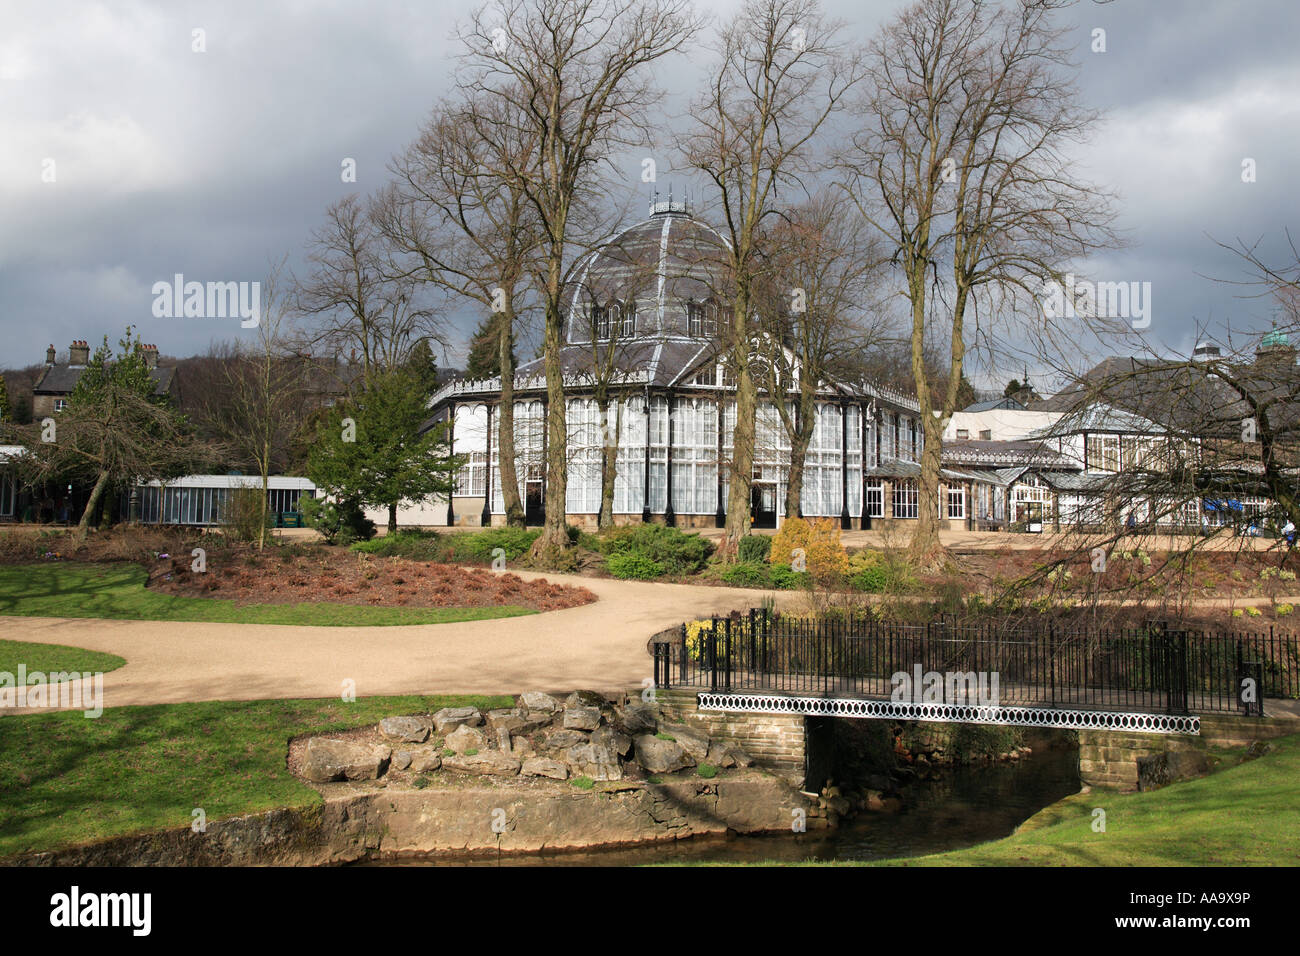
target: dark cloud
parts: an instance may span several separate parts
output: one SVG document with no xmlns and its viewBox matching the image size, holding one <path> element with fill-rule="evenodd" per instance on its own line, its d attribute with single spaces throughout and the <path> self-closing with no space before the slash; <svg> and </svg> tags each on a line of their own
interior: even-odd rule
<svg viewBox="0 0 1300 956">
<path fill-rule="evenodd" d="M 117 335 L 130 322 L 170 354 L 189 354 L 241 331 L 234 320 L 155 320 L 150 286 L 179 272 L 198 280 L 256 280 L 284 255 L 301 270 L 306 241 L 330 201 L 380 185 L 388 158 L 411 138 L 437 98 L 448 93 L 455 62 L 451 30 L 468 16 L 472 4 L 398 2 L 160 3 L 10 3 L 0 44 L 0 296 L 1 366 L 40 361 L 46 344 Z M 1094 139 L 1076 152 L 1091 178 L 1120 192 L 1120 225 L 1131 237 L 1131 248 L 1082 266 L 1102 278 L 1153 282 L 1153 334 L 1172 348 L 1189 350 L 1199 320 L 1263 327 L 1271 309 L 1201 275 L 1237 277 L 1240 266 L 1208 239 L 1264 238 L 1264 249 L 1281 257 L 1286 226 L 1297 223 L 1296 161 L 1300 137 L 1296 100 L 1300 69 L 1292 49 L 1300 28 L 1300 8 L 1289 0 L 1228 4 L 1206 0 L 1161 3 L 1120 0 L 1109 4 L 1081 3 L 1065 13 L 1078 47 L 1081 98 L 1109 115 Z M 851 22 L 862 40 L 902 4 L 835 2 L 827 10 Z M 673 94 L 664 111 L 679 111 L 709 56 L 702 49 L 663 75 Z M 338 173 L 344 157 L 358 161 L 358 183 L 343 183 Z M 1255 159 L 1259 181 L 1241 183 L 1241 161 Z M 1106 53 L 1091 52 L 1092 29 L 1106 29 Z M 207 53 L 191 52 L 192 30 L 206 30 Z M 56 159 L 57 182 L 41 182 L 42 160 Z M 455 316 L 462 329 L 473 325 L 472 313 Z"/>
</svg>

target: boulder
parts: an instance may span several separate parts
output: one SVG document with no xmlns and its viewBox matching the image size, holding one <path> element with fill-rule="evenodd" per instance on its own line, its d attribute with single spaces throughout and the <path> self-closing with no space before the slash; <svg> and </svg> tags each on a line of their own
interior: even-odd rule
<svg viewBox="0 0 1300 956">
<path fill-rule="evenodd" d="M 561 703 L 555 698 L 547 694 L 537 691 L 532 691 L 521 694 L 520 701 L 521 707 L 530 713 L 539 712 L 546 714 L 552 714 L 561 709 Z"/>
<path fill-rule="evenodd" d="M 529 715 L 516 711 L 503 714 L 492 713 L 487 716 L 487 726 L 494 731 L 502 729 L 508 730 L 512 734 L 530 734 L 550 725 L 552 721 L 552 715 L 544 713 Z"/>
<path fill-rule="evenodd" d="M 623 776 L 617 753 L 610 747 L 593 742 L 571 747 L 566 753 L 566 761 L 574 776 L 585 776 L 598 781 L 614 781 L 621 780 Z"/>
<path fill-rule="evenodd" d="M 410 752 L 411 757 L 410 772 L 424 772 L 435 771 L 440 768 L 442 760 L 440 753 L 434 747 L 413 748 Z"/>
<path fill-rule="evenodd" d="M 598 707 L 581 706 L 573 708 L 567 708 L 564 713 L 563 728 L 573 730 L 593 731 L 600 725 L 601 713 Z"/>
<path fill-rule="evenodd" d="M 534 750 L 533 744 L 528 737 L 520 736 L 513 736 L 511 739 L 511 745 L 508 752 L 521 759 L 526 755 L 531 755 Z"/>
<path fill-rule="evenodd" d="M 696 763 L 677 742 L 661 739 L 651 734 L 643 734 L 634 739 L 635 758 L 638 764 L 647 771 L 653 773 L 668 773 L 692 766 Z"/>
<path fill-rule="evenodd" d="M 343 779 L 352 780 L 377 779 L 387 768 L 392 752 L 388 746 L 375 746 L 347 741 L 313 738 L 308 741 L 302 771 L 303 776 L 312 781 L 320 783 Z"/>
<path fill-rule="evenodd" d="M 391 761 L 392 767 L 397 770 L 405 770 L 412 764 L 412 756 L 409 751 L 399 750 L 393 753 Z"/>
<path fill-rule="evenodd" d="M 568 777 L 568 769 L 566 765 L 556 760 L 540 757 L 533 757 L 522 761 L 521 774 L 525 776 L 539 776 L 565 781 Z"/>
<path fill-rule="evenodd" d="M 545 739 L 545 745 L 546 749 L 566 750 L 572 747 L 586 743 L 588 739 L 587 734 L 572 730 L 557 730 L 547 735 Z"/>
<path fill-rule="evenodd" d="M 449 756 L 442 759 L 443 768 L 461 772 L 488 775 L 514 776 L 519 774 L 522 765 L 518 759 L 494 750 L 490 750 L 471 755 L 463 755 Z"/>
<path fill-rule="evenodd" d="M 477 727 L 484 721 L 478 709 L 473 707 L 456 707 L 454 708 L 443 708 L 433 715 L 434 727 L 438 733 L 445 733 L 462 726 Z"/>
<path fill-rule="evenodd" d="M 662 726 L 662 732 L 674 738 L 684 751 L 697 761 L 705 760 L 709 751 L 709 738 L 707 734 L 683 724 L 672 724 Z"/>
<path fill-rule="evenodd" d="M 745 768 L 752 766 L 754 762 L 753 757 L 741 748 L 735 746 L 731 746 L 727 748 L 730 757 L 736 767 Z"/>
<path fill-rule="evenodd" d="M 610 702 L 600 693 L 588 690 L 575 690 L 565 701 L 564 706 L 566 710 L 582 707 L 594 707 L 600 709 Z"/>
<path fill-rule="evenodd" d="M 429 717 L 404 716 L 386 717 L 380 721 L 379 728 L 381 734 L 388 739 L 400 742 L 415 743 L 424 743 L 428 738 L 432 730 L 433 722 Z"/>
<path fill-rule="evenodd" d="M 497 749 L 508 753 L 512 751 L 512 740 L 510 730 L 504 727 L 495 728 L 495 736 Z"/>
<path fill-rule="evenodd" d="M 592 733 L 590 740 L 591 744 L 609 749 L 619 757 L 630 757 L 633 746 L 633 738 L 627 734 L 621 733 L 608 726 L 602 726 Z"/>
<path fill-rule="evenodd" d="M 547 727 L 553 723 L 554 713 L 537 712 L 528 714 L 516 712 L 516 716 L 520 722 L 511 728 L 513 734 L 530 734 Z"/>
<path fill-rule="evenodd" d="M 508 733 L 518 732 L 517 728 L 523 724 L 523 720 L 512 714 L 501 715 L 490 712 L 486 719 L 486 728 L 495 735 L 499 735 L 503 731 Z"/>
<path fill-rule="evenodd" d="M 710 745 L 705 762 L 714 766 L 724 768 L 731 768 L 737 766 L 735 754 L 731 747 L 715 742 Z"/>
<path fill-rule="evenodd" d="M 617 712 L 616 725 L 620 731 L 633 737 L 647 732 L 652 734 L 657 730 L 658 718 L 657 708 L 649 704 L 637 702 L 627 704 L 622 710 Z"/>
<path fill-rule="evenodd" d="M 487 748 L 487 739 L 483 731 L 476 728 L 462 725 L 458 727 L 445 738 L 445 746 L 455 751 L 459 754 L 463 754 L 469 750 L 482 750 Z"/>
</svg>

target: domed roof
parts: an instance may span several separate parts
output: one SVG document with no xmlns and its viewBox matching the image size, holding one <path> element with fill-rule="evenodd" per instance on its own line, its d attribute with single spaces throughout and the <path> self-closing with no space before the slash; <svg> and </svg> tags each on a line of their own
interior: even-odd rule
<svg viewBox="0 0 1300 956">
<path fill-rule="evenodd" d="M 1261 342 L 1261 348 L 1280 347 L 1290 347 L 1291 343 L 1286 332 L 1274 328 L 1264 336 Z"/>
<path fill-rule="evenodd" d="M 573 344 L 590 342 L 594 325 L 593 308 L 610 310 L 610 322 L 625 321 L 611 331 L 621 340 L 680 338 L 699 340 L 716 335 L 716 320 L 726 296 L 727 243 L 715 230 L 690 215 L 684 202 L 652 201 L 649 218 L 626 229 L 586 258 L 575 271 L 576 282 L 569 298 L 566 339 Z M 707 304 L 709 322 L 699 321 Z M 628 320 L 628 306 L 632 306 L 636 318 Z"/>
</svg>

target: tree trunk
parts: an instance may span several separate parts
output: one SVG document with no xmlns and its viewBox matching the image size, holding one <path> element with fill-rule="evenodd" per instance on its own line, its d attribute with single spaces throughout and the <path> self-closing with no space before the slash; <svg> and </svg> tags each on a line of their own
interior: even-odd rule
<svg viewBox="0 0 1300 956">
<path fill-rule="evenodd" d="M 938 491 L 942 445 L 942 421 L 933 414 L 933 404 L 924 357 L 926 293 L 926 262 L 923 257 L 908 263 L 909 295 L 912 310 L 911 349 L 912 371 L 917 390 L 921 431 L 924 441 L 918 485 L 918 508 L 917 521 L 909 549 L 911 561 L 922 570 L 933 571 L 942 567 L 945 553 L 939 537 L 938 518 Z M 961 331 L 958 325 L 953 334 L 960 336 Z"/>
<path fill-rule="evenodd" d="M 563 317 L 558 298 L 559 278 L 558 269 L 554 269 L 551 278 L 556 293 L 548 297 L 544 347 L 544 361 L 547 383 L 548 408 L 547 413 L 547 433 L 545 519 L 543 531 L 534 544 L 532 554 L 540 556 L 547 552 L 565 550 L 568 546 L 566 518 L 567 470 L 567 419 L 562 366 L 560 356 L 563 340 Z"/>
<path fill-rule="evenodd" d="M 605 399 L 600 409 L 603 435 L 602 448 L 601 499 L 598 521 L 598 527 L 603 530 L 613 526 L 613 505 L 617 472 L 617 461 L 622 407 L 620 403 L 611 431 L 609 420 L 609 400 Z"/>
<path fill-rule="evenodd" d="M 391 535 L 395 534 L 397 530 L 397 503 L 393 502 L 388 505 L 388 514 L 387 533 Z"/>
<path fill-rule="evenodd" d="M 78 526 L 78 534 L 83 536 L 88 532 L 92 519 L 96 515 L 106 486 L 109 480 L 109 475 L 107 471 L 101 470 L 98 476 Z"/>
<path fill-rule="evenodd" d="M 499 364 L 502 386 L 500 403 L 498 409 L 498 465 L 503 497 L 507 526 L 521 528 L 525 526 L 526 516 L 519 490 L 515 446 L 514 423 L 513 379 L 515 372 L 512 355 L 513 312 L 507 311 L 498 323 L 498 340 Z"/>
<path fill-rule="evenodd" d="M 942 568 L 946 554 L 939 535 L 939 490 L 942 448 L 942 420 L 931 413 L 924 416 L 922 432 L 925 440 L 921 458 L 921 472 L 918 485 L 918 514 L 916 528 L 910 546 L 912 559 L 923 570 L 934 571 Z"/>
<path fill-rule="evenodd" d="M 259 551 L 264 550 L 267 531 L 269 500 L 269 489 L 270 451 L 269 442 L 264 442 L 261 466 L 262 494 L 258 547 Z"/>
<path fill-rule="evenodd" d="M 785 507 L 785 517 L 801 517 L 802 486 L 805 472 L 806 456 L 816 422 L 816 409 L 815 398 L 810 394 L 805 394 L 801 376 L 801 390 L 794 432 L 791 436 L 791 453 Z"/>
<path fill-rule="evenodd" d="M 733 562 L 738 552 L 739 541 L 749 532 L 751 525 L 751 492 L 756 430 L 756 411 L 757 399 L 754 381 L 746 364 L 737 369 L 737 410 L 726 519 L 726 534 L 720 554 L 725 562 Z"/>
</svg>

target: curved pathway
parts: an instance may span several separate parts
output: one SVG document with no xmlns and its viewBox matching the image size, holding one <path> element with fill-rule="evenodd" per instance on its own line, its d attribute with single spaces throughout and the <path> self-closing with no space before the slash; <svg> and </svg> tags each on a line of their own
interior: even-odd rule
<svg viewBox="0 0 1300 956">
<path fill-rule="evenodd" d="M 119 654 L 128 664 L 104 675 L 104 707 L 193 701 L 336 697 L 342 694 L 345 679 L 353 681 L 359 697 L 411 694 L 472 693 L 516 693 L 532 689 L 566 691 L 581 687 L 611 692 L 637 686 L 653 674 L 646 643 L 654 633 L 689 619 L 759 605 L 763 593 L 759 591 L 519 572 L 522 576 L 587 587 L 598 601 L 581 607 L 516 618 L 410 626 L 334 627 L 155 622 L 89 619 L 0 617 L 0 632 L 7 639 L 69 645 Z M 798 594 L 781 594 L 778 602 L 787 607 L 802 599 Z"/>
</svg>

